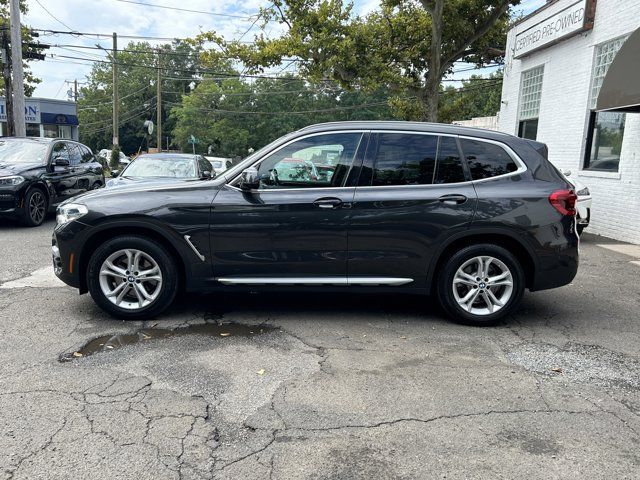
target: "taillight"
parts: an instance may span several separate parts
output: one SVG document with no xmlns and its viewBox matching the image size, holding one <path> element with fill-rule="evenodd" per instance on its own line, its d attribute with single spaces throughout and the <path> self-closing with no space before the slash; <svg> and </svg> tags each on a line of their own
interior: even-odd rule
<svg viewBox="0 0 640 480">
<path fill-rule="evenodd" d="M 577 196 L 573 190 L 557 190 L 549 195 L 549 201 L 554 208 L 563 215 L 568 216 L 576 216 L 576 207 Z"/>
</svg>

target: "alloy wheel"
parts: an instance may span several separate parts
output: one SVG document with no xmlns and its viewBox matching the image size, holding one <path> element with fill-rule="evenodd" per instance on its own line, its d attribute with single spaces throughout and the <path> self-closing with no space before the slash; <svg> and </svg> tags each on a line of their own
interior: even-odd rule
<svg viewBox="0 0 640 480">
<path fill-rule="evenodd" d="M 129 310 L 136 310 L 141 309 L 153 303 L 161 292 L 163 281 L 162 275 L 159 265 L 149 254 L 137 249 L 123 249 L 115 252 L 107 257 L 102 264 L 99 273 L 99 282 L 102 293 L 110 302 L 119 307 Z"/>
<path fill-rule="evenodd" d="M 29 214 L 34 224 L 39 225 L 44 219 L 46 212 L 46 201 L 44 195 L 40 191 L 36 190 L 31 195 L 29 199 Z"/>
<path fill-rule="evenodd" d="M 460 308 L 474 315 L 489 315 L 495 313 L 504 307 L 512 296 L 513 290 L 513 275 L 505 263 L 493 256 L 476 256 L 464 262 L 457 270 L 452 285 L 454 297 Z"/>
</svg>

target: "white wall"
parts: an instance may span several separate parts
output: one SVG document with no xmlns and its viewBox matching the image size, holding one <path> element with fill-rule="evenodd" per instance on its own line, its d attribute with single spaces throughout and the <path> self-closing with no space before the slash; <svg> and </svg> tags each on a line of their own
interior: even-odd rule
<svg viewBox="0 0 640 480">
<path fill-rule="evenodd" d="M 537 139 L 549 145 L 549 159 L 560 168 L 569 170 L 590 188 L 593 198 L 591 224 L 587 231 L 624 241 L 640 244 L 640 114 L 627 114 L 619 173 L 582 171 L 587 132 L 588 109 L 595 46 L 599 44 L 629 33 L 640 27 L 640 0 L 599 0 L 597 6 L 594 27 L 591 31 L 577 35 L 520 59 L 514 59 L 512 51 L 516 28 L 523 29 L 572 4 L 576 0 L 561 0 L 514 28 L 508 35 L 506 64 L 502 95 L 502 105 L 499 118 L 499 130 L 516 135 L 518 123 L 517 117 L 521 72 L 540 65 L 544 63 L 544 72 Z"/>
</svg>

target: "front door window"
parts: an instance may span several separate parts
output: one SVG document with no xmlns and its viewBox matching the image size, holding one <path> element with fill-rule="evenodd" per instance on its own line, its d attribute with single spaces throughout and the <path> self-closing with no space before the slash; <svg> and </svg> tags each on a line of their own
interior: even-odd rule
<svg viewBox="0 0 640 480">
<path fill-rule="evenodd" d="M 340 187 L 345 185 L 356 152 L 363 133 L 351 132 L 353 133 L 339 133 L 313 136 L 298 140 L 288 145 L 267 157 L 258 166 L 258 172 L 260 180 L 260 189 L 307 188 Z"/>
</svg>

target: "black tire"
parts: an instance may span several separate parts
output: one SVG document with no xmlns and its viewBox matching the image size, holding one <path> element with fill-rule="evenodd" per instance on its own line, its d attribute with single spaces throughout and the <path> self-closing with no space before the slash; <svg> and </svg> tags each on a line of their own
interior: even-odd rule
<svg viewBox="0 0 640 480">
<path fill-rule="evenodd" d="M 102 187 L 102 183 L 98 181 L 97 181 L 93 183 L 91 187 L 91 190 L 95 190 L 100 188 Z"/>
<path fill-rule="evenodd" d="M 23 225 L 30 227 L 36 227 L 42 224 L 48 212 L 48 200 L 46 195 L 40 188 L 31 188 L 26 194 L 24 199 L 23 214 L 21 220 Z"/>
<path fill-rule="evenodd" d="M 576 227 L 577 232 L 579 236 L 582 235 L 583 232 L 587 225 L 582 224 L 578 224 Z"/>
<path fill-rule="evenodd" d="M 117 237 L 107 241 L 98 247 L 90 258 L 87 270 L 87 283 L 90 294 L 99 307 L 114 317 L 126 320 L 141 320 L 150 319 L 164 312 L 173 302 L 177 294 L 179 285 L 176 261 L 163 246 L 153 240 L 133 235 Z M 143 252 L 154 260 L 161 271 L 162 281 L 158 295 L 150 304 L 134 310 L 120 307 L 109 300 L 103 291 L 100 284 L 100 271 L 104 261 L 111 255 L 123 249 L 135 249 Z"/>
<path fill-rule="evenodd" d="M 478 244 L 465 247 L 452 255 L 441 268 L 437 278 L 437 292 L 439 301 L 442 307 L 452 320 L 458 323 L 477 326 L 488 326 L 494 324 L 504 317 L 510 314 L 517 308 L 521 301 L 525 286 L 525 276 L 521 265 L 517 258 L 509 251 L 499 246 L 491 244 Z M 469 312 L 460 306 L 454 295 L 454 279 L 459 268 L 467 261 L 480 256 L 490 256 L 496 258 L 505 265 L 511 273 L 512 281 L 512 289 L 510 297 L 503 306 L 493 313 L 489 313 L 480 315 Z"/>
</svg>

